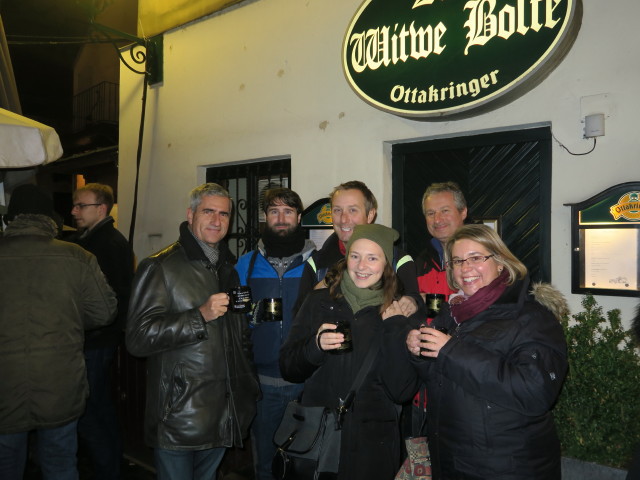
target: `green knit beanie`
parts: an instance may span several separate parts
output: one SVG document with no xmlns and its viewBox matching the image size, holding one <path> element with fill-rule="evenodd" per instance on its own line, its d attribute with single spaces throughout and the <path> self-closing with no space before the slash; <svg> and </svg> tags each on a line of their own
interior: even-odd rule
<svg viewBox="0 0 640 480">
<path fill-rule="evenodd" d="M 346 248 L 347 256 L 351 247 L 356 240 L 364 238 L 373 241 L 381 247 L 385 255 L 387 262 L 393 262 L 393 244 L 399 237 L 399 233 L 394 229 L 378 224 L 365 224 L 363 225 L 356 225 L 352 234 L 347 244 Z"/>
</svg>

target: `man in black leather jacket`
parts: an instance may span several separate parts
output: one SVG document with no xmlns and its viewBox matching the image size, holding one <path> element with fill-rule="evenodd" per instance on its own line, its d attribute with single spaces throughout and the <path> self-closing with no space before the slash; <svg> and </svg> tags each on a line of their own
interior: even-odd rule
<svg viewBox="0 0 640 480">
<path fill-rule="evenodd" d="M 241 446 L 255 413 L 259 387 L 250 359 L 250 348 L 246 316 L 228 312 L 229 297 L 224 292 L 240 283 L 233 267 L 233 257 L 223 240 L 228 230 L 232 204 L 228 192 L 218 184 L 208 183 L 194 189 L 191 193 L 187 219 L 180 227 L 180 237 L 177 242 L 141 262 L 134 279 L 126 331 L 127 349 L 135 356 L 147 357 L 147 395 L 145 417 L 145 440 L 154 450 L 158 480 L 208 479 L 214 478 L 226 447 Z"/>
</svg>

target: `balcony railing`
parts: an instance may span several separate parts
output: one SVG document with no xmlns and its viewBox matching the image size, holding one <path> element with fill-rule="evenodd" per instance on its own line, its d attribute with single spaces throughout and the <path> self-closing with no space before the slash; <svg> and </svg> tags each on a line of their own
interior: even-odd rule
<svg viewBox="0 0 640 480">
<path fill-rule="evenodd" d="M 73 131 L 78 132 L 84 129 L 89 125 L 100 123 L 117 123 L 119 115 L 119 85 L 115 83 L 105 81 L 86 90 L 75 96 L 73 100 Z"/>
</svg>

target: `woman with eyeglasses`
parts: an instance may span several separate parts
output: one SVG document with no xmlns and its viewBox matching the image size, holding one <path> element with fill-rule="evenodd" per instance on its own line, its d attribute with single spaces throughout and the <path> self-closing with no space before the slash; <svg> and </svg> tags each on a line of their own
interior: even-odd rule
<svg viewBox="0 0 640 480">
<path fill-rule="evenodd" d="M 434 479 L 451 480 L 469 479 L 514 480 L 535 479 L 546 480 L 561 479 L 560 447 L 551 412 L 559 394 L 567 369 L 567 346 L 559 319 L 569 312 L 563 295 L 548 284 L 531 285 L 524 264 L 515 257 L 493 229 L 484 225 L 461 226 L 448 240 L 445 246 L 448 283 L 456 292 L 443 307 L 430 328 L 423 326 L 409 331 L 405 344 L 387 350 L 388 358 L 397 366 L 408 358 L 420 378 L 427 384 L 428 400 L 427 404 L 428 434 Z"/>
</svg>

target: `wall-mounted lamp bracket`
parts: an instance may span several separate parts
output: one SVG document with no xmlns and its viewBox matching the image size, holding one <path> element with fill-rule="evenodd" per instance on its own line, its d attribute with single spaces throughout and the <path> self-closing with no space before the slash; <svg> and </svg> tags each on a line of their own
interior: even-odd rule
<svg viewBox="0 0 640 480">
<path fill-rule="evenodd" d="M 109 40 L 116 50 L 119 57 L 122 62 L 128 69 L 137 74 L 146 74 L 147 76 L 149 85 L 153 85 L 163 82 L 163 36 L 161 35 L 149 38 L 140 38 L 118 30 L 93 22 L 91 24 L 94 29 Z M 130 42 L 134 45 L 129 49 L 129 59 L 124 57 L 121 49 L 117 44 L 122 42 Z"/>
</svg>

